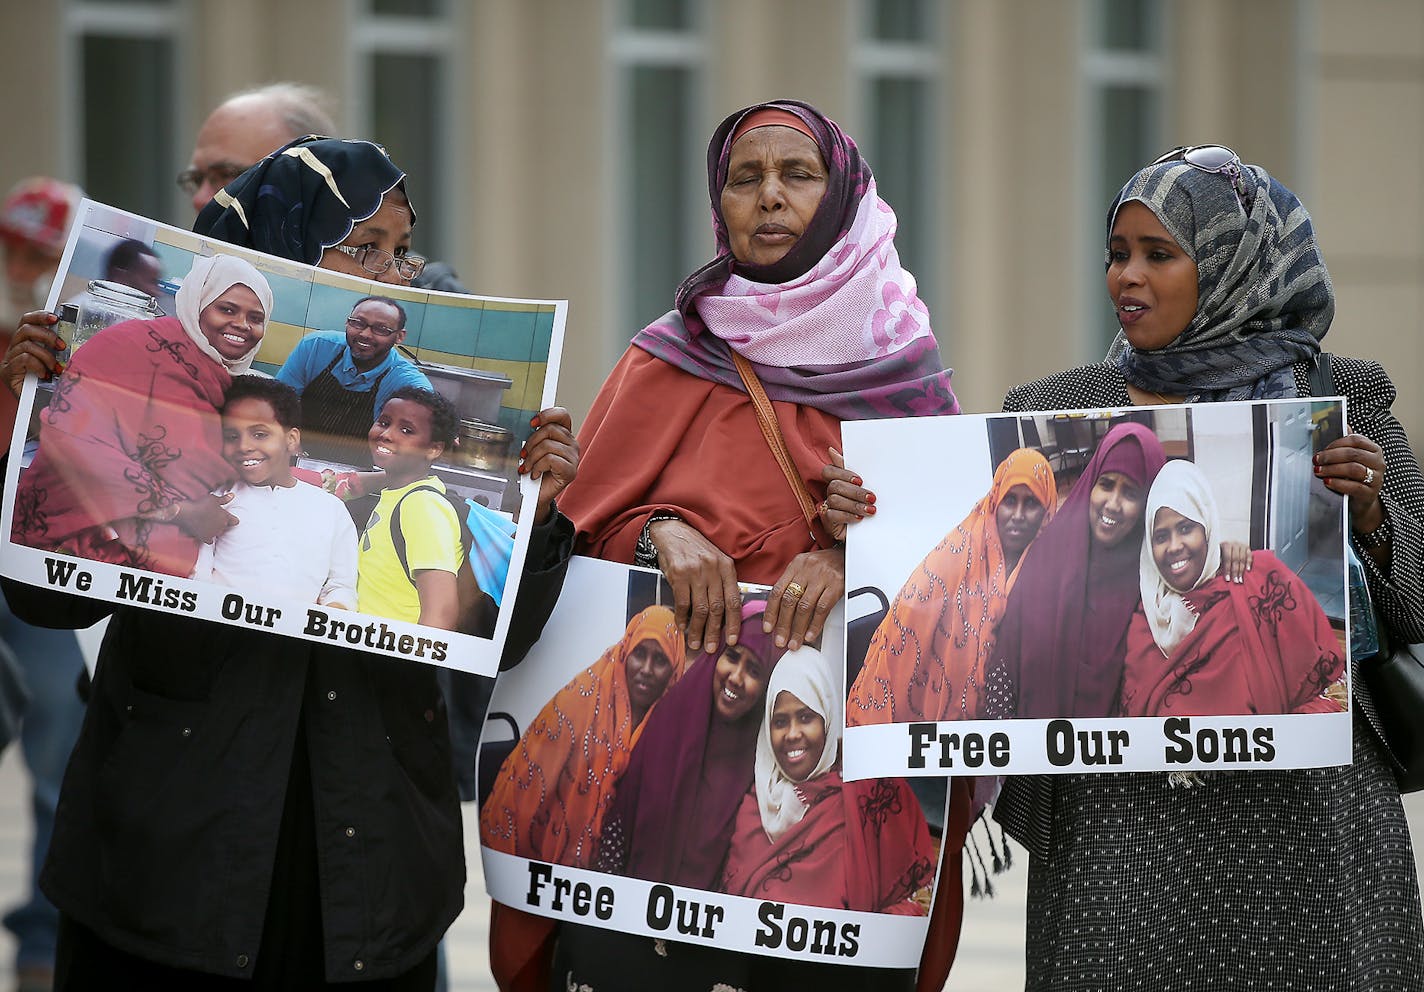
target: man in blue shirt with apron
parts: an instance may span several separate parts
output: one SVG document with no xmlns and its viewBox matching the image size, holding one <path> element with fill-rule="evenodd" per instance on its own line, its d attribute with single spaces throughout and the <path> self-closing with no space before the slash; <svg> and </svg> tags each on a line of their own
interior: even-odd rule
<svg viewBox="0 0 1424 992">
<path fill-rule="evenodd" d="M 367 436 L 377 413 L 391 393 L 405 384 L 431 390 L 428 378 L 395 348 L 406 337 L 406 312 L 396 300 L 372 295 L 357 302 L 346 321 L 346 332 L 317 332 L 303 337 L 276 375 L 279 380 L 293 387 L 302 399 L 302 435 L 304 452 L 311 458 L 364 468 L 371 466 Z"/>
</svg>

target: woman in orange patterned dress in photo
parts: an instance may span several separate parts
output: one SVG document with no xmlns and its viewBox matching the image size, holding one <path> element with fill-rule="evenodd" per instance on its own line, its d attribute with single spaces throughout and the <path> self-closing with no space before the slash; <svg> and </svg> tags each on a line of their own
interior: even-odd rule
<svg viewBox="0 0 1424 992">
<path fill-rule="evenodd" d="M 986 666 L 998 624 L 1024 552 L 1056 509 L 1056 481 L 1046 458 L 1035 449 L 1016 449 L 998 466 L 989 492 L 975 504 L 969 515 L 930 552 L 911 575 L 874 634 L 847 702 L 847 724 L 856 725 L 981 718 Z"/>
<path fill-rule="evenodd" d="M 683 672 L 686 653 L 670 607 L 652 605 L 633 616 L 623 637 L 563 688 L 540 711 L 502 765 L 495 786 L 483 804 L 480 821 L 483 846 L 512 855 L 577 867 L 588 867 L 594 858 L 604 815 L 651 709 Z"/>
</svg>

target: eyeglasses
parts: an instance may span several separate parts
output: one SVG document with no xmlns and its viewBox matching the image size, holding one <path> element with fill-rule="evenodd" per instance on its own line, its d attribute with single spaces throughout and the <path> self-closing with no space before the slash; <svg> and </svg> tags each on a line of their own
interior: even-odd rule
<svg viewBox="0 0 1424 992">
<path fill-rule="evenodd" d="M 373 275 L 382 275 L 394 264 L 398 273 L 403 279 L 412 280 L 422 272 L 426 264 L 426 259 L 413 255 L 396 256 L 382 249 L 369 245 L 355 246 L 336 245 L 330 247 L 349 256 L 367 272 Z"/>
<path fill-rule="evenodd" d="M 1181 161 L 1198 170 L 1213 174 L 1220 174 L 1227 177 L 1238 199 L 1246 213 L 1250 214 L 1252 198 L 1246 181 L 1243 163 L 1238 154 L 1226 146 L 1213 144 L 1196 146 L 1178 146 L 1152 162 L 1153 166 L 1174 161 Z"/>
<path fill-rule="evenodd" d="M 377 337 L 386 338 L 396 335 L 399 329 L 382 324 L 370 322 L 353 315 L 346 319 L 347 327 L 358 333 L 369 328 Z"/>
<path fill-rule="evenodd" d="M 206 182 L 214 189 L 223 188 L 251 167 L 224 161 L 202 169 L 191 167 L 180 172 L 175 180 L 181 190 L 191 196 Z"/>
</svg>

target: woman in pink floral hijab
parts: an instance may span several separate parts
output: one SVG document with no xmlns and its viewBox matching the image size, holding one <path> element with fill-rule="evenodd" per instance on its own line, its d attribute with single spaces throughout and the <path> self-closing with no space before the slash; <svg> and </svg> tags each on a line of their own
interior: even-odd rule
<svg viewBox="0 0 1424 992">
<path fill-rule="evenodd" d="M 851 139 L 819 111 L 798 101 L 775 101 L 740 110 L 721 122 L 708 146 L 708 183 L 718 253 L 677 287 L 673 310 L 638 333 L 602 388 L 580 433 L 580 476 L 560 497 L 560 507 L 577 525 L 576 553 L 659 568 L 670 582 L 689 651 L 718 655 L 721 641 L 771 637 L 778 650 L 816 641 L 845 586 L 844 547 L 837 541 L 848 523 L 874 511 L 874 496 L 838 459 L 844 420 L 957 413 L 958 408 L 913 277 L 901 267 L 894 245 L 895 216 L 876 193 L 874 179 Z M 559 981 L 627 989 L 745 986 L 750 956 L 671 941 L 656 952 L 652 940 L 564 925 L 559 936 L 560 953 L 576 964 L 559 971 Z M 500 909 L 492 933 L 492 961 L 502 990 L 548 988 L 550 926 Z M 946 886 L 929 924 L 936 958 L 927 969 L 943 982 L 962 914 L 959 886 Z M 827 987 L 834 977 L 862 989 L 913 982 L 913 969 L 886 976 L 856 968 L 810 977 L 820 966 L 794 961 L 795 978 L 776 987 Z M 765 617 L 744 628 L 738 582 L 771 585 Z M 945 837 L 946 877 L 957 878 L 965 817 Z M 761 421 L 738 368 L 740 361 L 766 390 L 769 414 Z M 767 439 L 779 434 L 785 450 L 779 459 Z M 967 811 L 967 790 L 956 789 L 955 801 Z M 793 486 L 808 493 L 805 517 Z"/>
<path fill-rule="evenodd" d="M 958 406 L 913 275 L 901 267 L 894 240 L 898 222 L 893 211 L 878 195 L 873 175 L 851 139 L 834 122 L 806 103 L 786 99 L 749 107 L 728 117 L 712 136 L 708 151 L 709 187 L 717 256 L 682 282 L 675 295 L 675 308 L 638 333 L 632 344 L 700 378 L 742 388 L 728 351 L 732 349 L 754 363 L 771 399 L 802 403 L 845 420 L 958 412 Z M 809 136 L 818 146 L 826 171 L 826 189 L 814 216 L 792 248 L 771 265 L 757 265 L 735 257 L 722 204 L 733 144 L 754 127 L 789 126 Z"/>
</svg>

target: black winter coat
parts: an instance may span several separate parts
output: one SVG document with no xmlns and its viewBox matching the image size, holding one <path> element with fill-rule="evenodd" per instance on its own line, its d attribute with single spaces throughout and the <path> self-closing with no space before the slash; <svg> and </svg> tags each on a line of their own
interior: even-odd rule
<svg viewBox="0 0 1424 992">
<path fill-rule="evenodd" d="M 325 964 L 328 981 L 375 979 L 403 974 L 428 955 L 462 908 L 465 877 L 462 832 L 445 707 L 432 666 L 90 600 L 3 580 L 4 592 L 16 616 L 44 628 L 85 628 L 111 612 L 82 730 L 66 772 L 41 887 L 58 908 L 116 948 L 164 965 L 236 977 L 250 976 L 260 944 L 284 802 L 300 722 L 310 760 Z M 560 589 L 572 543 L 572 526 L 558 514 L 553 522 L 535 530 L 511 628 L 509 652 L 522 655 L 537 638 Z"/>
</svg>

